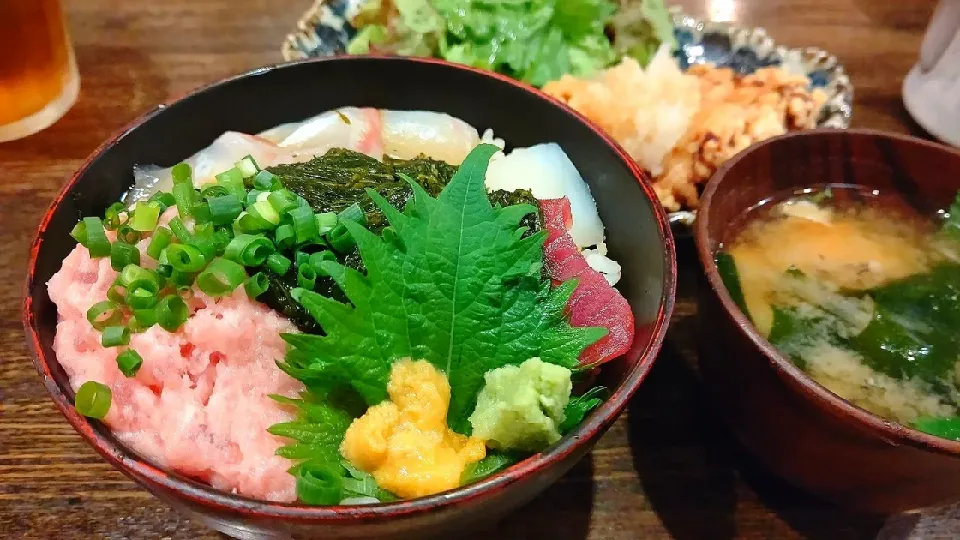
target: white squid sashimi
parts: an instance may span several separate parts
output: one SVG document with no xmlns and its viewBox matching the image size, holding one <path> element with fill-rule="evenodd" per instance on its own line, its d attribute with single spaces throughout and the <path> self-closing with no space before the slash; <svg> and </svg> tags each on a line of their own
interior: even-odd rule
<svg viewBox="0 0 960 540">
<path fill-rule="evenodd" d="M 257 136 L 229 131 L 221 135 L 210 145 L 184 161 L 190 165 L 193 172 L 194 184 L 199 186 L 215 181 L 215 175 L 232 168 L 236 162 L 248 155 L 252 156 L 262 166 L 277 163 L 283 152 L 270 142 Z M 157 191 L 172 191 L 171 167 L 162 169 L 154 166 L 139 166 L 134 168 L 134 185 L 125 198 L 125 202 L 129 204 L 148 198 Z"/>
<path fill-rule="evenodd" d="M 380 159 L 384 152 L 381 134 L 381 114 L 378 110 L 370 108 L 344 107 L 317 115 L 301 123 L 277 143 L 279 147 L 311 152 L 320 155 L 333 148 L 348 148 Z M 275 135 L 281 132 L 275 129 L 265 132 Z"/>
<path fill-rule="evenodd" d="M 480 143 L 480 137 L 476 129 L 462 120 L 443 113 L 424 111 L 406 111 L 384 110 L 382 114 L 382 135 L 384 154 L 401 159 L 412 159 L 421 154 L 458 166 L 470 151 Z"/>
<path fill-rule="evenodd" d="M 554 199 L 566 196 L 570 202 L 573 223 L 570 233 L 575 243 L 581 249 L 602 244 L 604 239 L 604 228 L 588 185 L 562 149 L 555 143 L 545 143 L 526 148 L 519 148 L 506 155 L 501 155 L 491 160 L 486 177 L 486 188 L 491 191 L 500 189 L 510 191 L 527 188 L 538 199 Z"/>
</svg>

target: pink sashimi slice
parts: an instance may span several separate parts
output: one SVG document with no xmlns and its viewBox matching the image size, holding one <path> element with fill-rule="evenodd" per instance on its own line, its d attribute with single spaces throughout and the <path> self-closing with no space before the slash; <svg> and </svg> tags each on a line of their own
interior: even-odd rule
<svg viewBox="0 0 960 540">
<path fill-rule="evenodd" d="M 572 294 L 568 304 L 571 325 L 575 327 L 603 327 L 608 330 L 608 334 L 582 352 L 579 359 L 582 366 L 591 366 L 605 362 L 624 354 L 631 347 L 634 336 L 634 318 L 629 304 L 619 291 L 609 284 L 601 274 L 589 266 L 568 232 L 573 223 L 570 204 L 567 198 L 539 200 L 544 223 L 548 236 L 544 248 L 545 266 L 554 285 L 576 277 L 578 285 Z"/>
</svg>

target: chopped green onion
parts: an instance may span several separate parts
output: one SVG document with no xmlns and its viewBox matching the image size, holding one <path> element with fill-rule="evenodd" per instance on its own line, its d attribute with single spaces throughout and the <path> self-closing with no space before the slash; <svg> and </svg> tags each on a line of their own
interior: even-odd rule
<svg viewBox="0 0 960 540">
<path fill-rule="evenodd" d="M 118 354 L 116 361 L 119 369 L 123 375 L 129 378 L 134 376 L 141 367 L 143 360 L 139 353 L 132 349 L 128 349 Z"/>
<path fill-rule="evenodd" d="M 86 227 L 86 223 L 82 220 L 75 225 L 69 234 L 80 244 L 85 246 L 87 238 Z"/>
<path fill-rule="evenodd" d="M 127 212 L 127 208 L 122 202 L 115 202 L 108 207 L 105 211 L 104 218 L 105 227 L 108 229 L 115 230 L 125 223 L 129 218 Z"/>
<path fill-rule="evenodd" d="M 270 193 L 267 198 L 268 202 L 272 205 L 277 212 L 282 214 L 291 209 L 297 207 L 297 195 L 287 189 L 279 189 Z"/>
<path fill-rule="evenodd" d="M 267 200 L 262 200 L 254 203 L 248 210 L 250 214 L 256 215 L 274 226 L 278 225 L 280 222 L 280 215 Z"/>
<path fill-rule="evenodd" d="M 211 297 L 221 297 L 229 294 L 242 284 L 247 276 L 243 267 L 239 264 L 224 258 L 216 258 L 208 265 L 206 269 L 197 276 L 196 283 L 200 290 Z"/>
<path fill-rule="evenodd" d="M 173 269 L 168 263 L 164 262 L 165 263 L 158 264 L 156 270 L 159 276 L 167 279 L 171 277 Z"/>
<path fill-rule="evenodd" d="M 111 252 L 110 243 L 106 236 L 106 233 L 101 219 L 97 217 L 86 217 L 81 221 L 82 227 L 79 223 L 71 233 L 78 242 L 88 249 L 90 257 L 95 258 L 99 258 L 109 256 Z"/>
<path fill-rule="evenodd" d="M 294 255 L 294 261 L 297 268 L 310 264 L 310 255 L 302 251 L 297 251 Z"/>
<path fill-rule="evenodd" d="M 128 225 L 124 224 L 117 227 L 117 240 L 131 244 L 137 243 L 141 238 L 141 234 Z"/>
<path fill-rule="evenodd" d="M 160 277 L 155 271 L 142 268 L 133 264 L 128 265 L 120 272 L 119 281 L 125 290 L 125 302 L 130 304 L 131 300 L 142 305 L 148 302 L 142 298 L 158 295 L 161 288 Z M 139 300 L 132 300 L 137 297 Z"/>
<path fill-rule="evenodd" d="M 168 225 L 171 230 L 180 243 L 188 243 L 192 239 L 192 235 L 178 216 L 170 220 Z"/>
<path fill-rule="evenodd" d="M 289 270 L 292 264 L 290 259 L 278 253 L 274 253 L 267 257 L 266 267 L 278 275 L 282 276 L 286 274 Z"/>
<path fill-rule="evenodd" d="M 238 218 L 236 222 L 237 227 L 241 232 L 252 233 L 261 232 L 269 230 L 273 227 L 270 223 L 265 220 L 258 215 L 255 215 L 248 212 L 243 212 Z"/>
<path fill-rule="evenodd" d="M 224 228 L 220 228 L 215 231 L 213 236 L 217 244 L 219 254 L 222 253 L 225 249 L 234 236 L 234 234 L 230 229 Z"/>
<path fill-rule="evenodd" d="M 157 294 L 153 293 L 145 288 L 133 289 L 126 297 L 126 302 L 133 310 L 153 308 L 157 302 Z"/>
<path fill-rule="evenodd" d="M 183 272 L 174 269 L 171 273 L 170 280 L 173 284 L 179 287 L 184 287 L 192 285 L 194 283 L 197 274 L 193 272 Z"/>
<path fill-rule="evenodd" d="M 174 270 L 186 273 L 200 272 L 206 264 L 206 259 L 198 248 L 188 244 L 171 244 L 166 250 L 168 263 Z"/>
<path fill-rule="evenodd" d="M 295 230 L 292 224 L 283 224 L 276 229 L 275 236 L 275 243 L 278 249 L 285 250 L 292 248 L 295 243 Z"/>
<path fill-rule="evenodd" d="M 148 288 L 157 286 L 158 291 L 159 280 L 156 272 L 151 270 L 140 267 L 134 264 L 129 264 L 120 271 L 119 279 L 121 284 L 125 286 L 128 290 L 135 288 Z"/>
<path fill-rule="evenodd" d="M 246 293 L 249 298 L 254 299 L 256 298 L 267 290 L 269 286 L 269 282 L 267 277 L 263 272 L 258 272 L 246 280 L 244 284 L 244 288 Z"/>
<path fill-rule="evenodd" d="M 122 322 L 122 313 L 117 303 L 108 300 L 96 303 L 87 310 L 86 317 L 94 329 L 100 331 L 109 326 L 113 326 Z"/>
<path fill-rule="evenodd" d="M 218 184 L 208 184 L 202 188 L 201 193 L 201 197 L 205 199 L 227 195 L 231 194 L 231 191 L 226 187 L 222 185 Z"/>
<path fill-rule="evenodd" d="M 237 262 L 246 266 L 259 266 L 265 263 L 268 256 L 274 252 L 274 245 L 269 239 L 261 235 L 240 234 L 233 238 L 227 246 L 224 252 L 224 257 L 230 260 Z"/>
<path fill-rule="evenodd" d="M 110 253 L 111 267 L 118 272 L 128 265 L 139 265 L 140 261 L 140 251 L 134 246 L 125 242 L 118 240 L 111 245 L 111 253 Z"/>
<path fill-rule="evenodd" d="M 169 332 L 174 332 L 189 318 L 189 310 L 185 301 L 180 297 L 176 295 L 169 295 L 160 300 L 156 308 L 156 321 L 161 327 Z"/>
<path fill-rule="evenodd" d="M 243 182 L 243 176 L 241 172 L 238 168 L 235 167 L 216 175 L 217 183 L 226 188 L 232 194 L 239 198 L 245 196 L 245 190 Z"/>
<path fill-rule="evenodd" d="M 239 170 L 244 178 L 250 178 L 255 176 L 260 170 L 259 166 L 251 155 L 248 155 L 235 163 L 235 167 Z"/>
<path fill-rule="evenodd" d="M 112 393 L 109 387 L 100 383 L 93 381 L 87 381 L 81 385 L 76 394 L 75 399 L 75 409 L 82 415 L 89 418 L 101 419 L 105 417 L 109 410 L 111 405 Z"/>
<path fill-rule="evenodd" d="M 191 209 L 191 212 L 194 218 L 195 224 L 201 224 L 209 222 L 212 218 L 208 201 L 199 201 L 194 204 Z"/>
<path fill-rule="evenodd" d="M 266 191 L 274 191 L 282 188 L 282 184 L 278 176 L 266 170 L 261 170 L 254 176 L 254 187 L 259 190 Z"/>
<path fill-rule="evenodd" d="M 200 250 L 206 260 L 211 260 L 215 257 L 223 254 L 226 247 L 232 239 L 232 233 L 225 228 L 219 228 L 215 230 L 211 229 L 203 235 L 199 235 L 189 244 Z"/>
<path fill-rule="evenodd" d="M 195 224 L 193 231 L 193 239 L 199 238 L 208 237 L 208 238 L 213 236 L 215 229 L 214 225 L 211 223 L 204 223 L 200 224 Z"/>
<path fill-rule="evenodd" d="M 154 194 L 148 199 L 148 202 L 157 202 L 160 206 L 161 214 L 168 208 L 176 204 L 176 200 L 174 195 L 169 192 L 165 192 L 161 191 Z"/>
<path fill-rule="evenodd" d="M 298 268 L 298 286 L 311 291 L 315 286 L 317 277 L 317 273 L 313 266 L 309 264 L 306 264 Z"/>
<path fill-rule="evenodd" d="M 324 251 L 317 252 L 310 255 L 310 264 L 314 269 L 319 277 L 329 275 L 322 268 L 322 263 L 325 261 L 336 261 L 336 257 L 334 253 L 328 250 L 322 250 Z"/>
<path fill-rule="evenodd" d="M 173 197 L 178 210 L 178 214 L 182 220 L 192 215 L 193 207 L 196 201 L 197 195 L 196 191 L 190 183 L 180 183 L 173 186 Z"/>
<path fill-rule="evenodd" d="M 133 310 L 133 317 L 137 324 L 136 325 L 137 329 L 146 329 L 156 324 L 157 320 L 155 307 L 151 306 L 150 308 L 136 309 Z M 133 331 L 134 327 L 131 327 L 131 331 Z"/>
<path fill-rule="evenodd" d="M 286 216 L 292 223 L 295 234 L 295 241 L 299 246 L 310 242 L 319 236 L 319 229 L 313 212 L 310 208 L 302 207 L 297 207 L 287 211 Z"/>
<path fill-rule="evenodd" d="M 128 328 L 124 326 L 109 326 L 104 328 L 101 335 L 101 345 L 104 347 L 115 347 L 129 344 L 130 336 L 130 332 Z"/>
<path fill-rule="evenodd" d="M 221 225 L 225 225 L 230 223 L 242 213 L 243 207 L 239 198 L 234 194 L 229 194 L 223 196 L 213 197 L 208 200 L 211 215 L 210 219 L 214 224 Z"/>
<path fill-rule="evenodd" d="M 362 225 L 365 224 L 365 216 L 358 204 L 355 203 L 341 211 L 338 215 L 338 224 L 327 235 L 327 240 L 336 251 L 343 253 L 349 252 L 355 245 L 355 241 L 352 236 L 343 224 L 344 221 L 352 221 Z"/>
<path fill-rule="evenodd" d="M 149 232 L 155 229 L 157 225 L 161 211 L 158 205 L 150 203 L 138 202 L 135 207 L 129 223 L 133 229 L 142 232 Z"/>
<path fill-rule="evenodd" d="M 125 303 L 126 292 L 126 288 L 120 281 L 119 276 L 107 291 L 107 299 L 117 304 L 121 304 Z"/>
<path fill-rule="evenodd" d="M 339 466 L 333 467 L 317 464 L 307 461 L 296 468 L 296 493 L 299 500 L 310 505 L 336 505 L 343 499 L 343 476 Z"/>
<path fill-rule="evenodd" d="M 245 206 L 249 207 L 256 203 L 259 196 L 265 193 L 265 192 L 255 189 L 251 189 L 247 194 L 245 198 Z"/>
<path fill-rule="evenodd" d="M 171 231 L 167 227 L 160 226 L 154 231 L 146 251 L 148 256 L 154 259 L 159 259 L 161 252 L 170 244 L 172 237 Z"/>
<path fill-rule="evenodd" d="M 202 254 L 204 261 L 212 260 L 220 251 L 220 247 L 218 244 L 218 239 L 213 232 L 202 236 L 195 237 L 189 245 L 198 250 Z"/>
<path fill-rule="evenodd" d="M 182 162 L 172 167 L 171 174 L 174 184 L 188 183 L 192 185 L 192 171 L 190 165 L 184 162 Z"/>
<path fill-rule="evenodd" d="M 338 219 L 336 214 L 332 212 L 322 212 L 324 213 L 319 213 L 315 216 L 319 230 L 319 233 L 322 235 L 327 233 L 335 228 L 338 222 Z"/>
</svg>

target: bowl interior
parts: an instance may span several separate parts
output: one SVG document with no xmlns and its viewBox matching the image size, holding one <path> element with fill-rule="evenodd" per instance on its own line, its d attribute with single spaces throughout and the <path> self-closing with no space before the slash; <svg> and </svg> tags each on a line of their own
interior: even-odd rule
<svg viewBox="0 0 960 540">
<path fill-rule="evenodd" d="M 621 263 L 624 275 L 618 287 L 631 304 L 637 323 L 636 343 L 625 359 L 610 364 L 602 372 L 603 383 L 616 390 L 610 399 L 547 455 L 539 455 L 516 467 L 535 468 L 597 436 L 612 422 L 649 369 L 658 350 L 673 303 L 675 268 L 672 240 L 666 218 L 648 184 L 622 151 L 577 115 L 535 91 L 507 79 L 436 61 L 392 58 L 352 57 L 301 62 L 257 70 L 206 88 L 143 116 L 98 150 L 65 187 L 46 216 L 33 249 L 24 315 L 28 337 L 47 387 L 64 414 L 94 447 L 121 469 L 132 468 L 134 477 L 157 475 L 117 443 L 100 422 L 88 422 L 73 411 L 68 380 L 51 350 L 58 316 L 44 286 L 75 244 L 67 233 L 81 216 L 99 215 L 132 184 L 132 167 L 137 164 L 172 165 L 209 144 L 226 130 L 255 133 L 281 123 L 299 120 L 344 105 L 393 109 L 441 111 L 460 118 L 481 130 L 489 128 L 511 146 L 527 146 L 551 140 L 559 143 L 590 185 L 607 229 L 607 241 L 612 257 Z M 196 495 L 234 504 L 272 506 L 221 493 L 188 479 L 161 475 L 155 479 L 179 490 L 187 487 Z M 454 499 L 439 494 L 426 504 L 444 504 Z M 497 481 L 492 477 L 468 489 L 481 490 Z M 315 514 L 325 510 L 311 507 Z"/>
<path fill-rule="evenodd" d="M 813 186 L 827 184 L 845 184 L 872 188 L 921 216 L 929 216 L 950 206 L 960 188 L 960 153 L 937 144 L 909 137 L 867 130 L 841 130 L 823 129 L 785 135 L 759 144 L 735 157 L 720 168 L 705 188 L 695 230 L 700 258 L 704 265 L 709 283 L 738 325 L 781 372 L 793 377 L 801 387 L 839 413 L 860 418 L 867 428 L 901 440 L 905 437 L 913 442 L 960 454 L 960 443 L 937 438 L 885 420 L 849 403 L 813 381 L 768 343 L 741 312 L 727 292 L 714 262 L 716 252 L 742 222 L 743 215 L 762 201 Z"/>
</svg>

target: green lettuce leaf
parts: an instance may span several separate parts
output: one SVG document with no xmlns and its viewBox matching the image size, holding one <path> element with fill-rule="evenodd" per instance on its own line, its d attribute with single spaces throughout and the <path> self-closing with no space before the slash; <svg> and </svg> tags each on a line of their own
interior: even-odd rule
<svg viewBox="0 0 960 540">
<path fill-rule="evenodd" d="M 663 0 L 641 0 L 627 3 L 614 17 L 612 24 L 614 31 L 614 46 L 617 54 L 633 57 L 642 66 L 646 66 L 662 44 L 667 44 L 673 51 L 677 45 L 672 18 Z"/>
<path fill-rule="evenodd" d="M 366 0 L 351 21 L 351 25 L 359 31 L 347 45 L 347 54 L 362 54 L 383 50 L 406 56 L 433 56 L 445 38 L 445 22 L 436 11 L 429 0 Z"/>
<path fill-rule="evenodd" d="M 586 76 L 614 62 L 616 57 L 612 46 L 604 34 L 604 26 L 612 17 L 616 6 L 608 0 L 436 0 L 433 5 L 447 24 L 447 48 L 441 48 L 440 55 L 449 60 L 500 72 L 539 87 L 566 74 Z"/>
<path fill-rule="evenodd" d="M 430 361 L 447 375 L 452 390 L 447 423 L 460 433 L 469 433 L 469 419 L 487 371 L 506 365 L 517 365 L 533 356 L 573 369 L 582 350 L 606 334 L 605 328 L 572 328 L 563 313 L 576 283 L 570 281 L 554 289 L 542 274 L 544 233 L 527 234 L 520 221 L 535 208 L 529 205 L 492 206 L 483 185 L 488 162 L 497 147 L 482 144 L 469 154 L 447 187 L 435 199 L 410 179 L 414 195 L 402 212 L 372 190 L 368 192 L 391 224 L 378 236 L 357 223 L 346 223 L 357 244 L 367 274 L 331 261 L 321 267 L 337 282 L 351 303 L 342 303 L 311 291 L 295 290 L 294 295 L 323 328 L 325 336 L 298 334 L 284 335 L 291 348 L 280 367 L 318 393 L 351 386 L 370 406 L 387 398 L 386 388 L 392 362 L 405 357 Z"/>
</svg>

